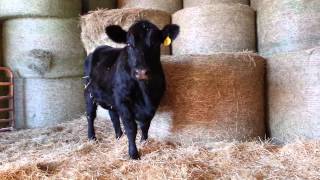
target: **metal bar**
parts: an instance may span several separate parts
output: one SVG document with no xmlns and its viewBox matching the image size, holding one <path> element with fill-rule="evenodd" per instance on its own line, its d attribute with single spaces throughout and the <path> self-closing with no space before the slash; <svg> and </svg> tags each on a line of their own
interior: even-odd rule
<svg viewBox="0 0 320 180">
<path fill-rule="evenodd" d="M 0 132 L 9 131 L 15 130 L 14 129 L 15 125 L 14 114 L 14 77 L 13 73 L 10 68 L 4 67 L 0 67 L 0 71 L 4 71 L 7 77 L 8 79 L 9 77 L 9 81 L 5 82 L 0 82 L 0 86 L 9 86 L 9 90 L 8 94 L 4 96 L 0 96 L 0 100 L 8 100 L 9 104 L 8 102 L 9 107 L 7 108 L 0 108 L 0 112 L 9 112 L 9 118 L 7 119 L 0 119 L 0 123 L 9 123 L 9 127 L 4 128 L 0 128 Z"/>
<path fill-rule="evenodd" d="M 14 119 L 8 118 L 10 119 L 0 119 L 0 123 L 5 123 L 10 122 Z"/>
<path fill-rule="evenodd" d="M 13 111 L 13 108 L 0 108 L 0 112 L 8 112 Z"/>
<path fill-rule="evenodd" d="M 0 86 L 10 86 L 14 83 L 9 82 L 0 82 Z"/>
<path fill-rule="evenodd" d="M 13 96 L 0 96 L 0 100 L 8 100 L 13 98 Z"/>
</svg>

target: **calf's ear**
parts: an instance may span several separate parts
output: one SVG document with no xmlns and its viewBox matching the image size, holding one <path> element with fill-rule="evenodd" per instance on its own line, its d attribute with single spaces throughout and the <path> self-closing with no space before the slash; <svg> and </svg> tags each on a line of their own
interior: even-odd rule
<svg viewBox="0 0 320 180">
<path fill-rule="evenodd" d="M 167 40 L 165 39 L 169 37 L 171 41 L 172 40 L 176 39 L 176 38 L 178 35 L 180 31 L 180 29 L 178 25 L 174 24 L 170 24 L 168 25 L 167 25 L 163 28 L 162 33 L 162 41 L 163 41 Z"/>
<path fill-rule="evenodd" d="M 105 31 L 109 38 L 115 42 L 118 43 L 126 43 L 127 34 L 128 33 L 119 26 L 117 25 L 111 25 L 107 27 L 106 27 Z"/>
</svg>

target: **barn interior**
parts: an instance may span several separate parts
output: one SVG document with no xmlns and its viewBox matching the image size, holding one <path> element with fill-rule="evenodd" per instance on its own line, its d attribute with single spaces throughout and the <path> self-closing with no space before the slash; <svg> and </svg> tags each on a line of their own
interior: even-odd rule
<svg viewBox="0 0 320 180">
<path fill-rule="evenodd" d="M 320 179 L 320 0 L 168 0 L 30 0 L 0 0 L 0 179 L 168 179 Z M 87 136 L 87 122 L 85 111 L 83 75 L 84 58 L 102 44 L 122 49 L 125 45 L 113 42 L 105 33 L 105 28 L 110 25 L 118 25 L 126 30 L 138 20 L 148 20 L 161 29 L 168 24 L 178 24 L 181 32 L 169 47 L 161 45 L 161 61 L 166 77 L 167 89 L 159 107 L 152 121 L 147 142 L 137 143 L 141 160 L 132 160 L 128 155 L 128 144 L 126 136 L 117 140 L 107 111 L 102 108 L 98 109 L 95 125 L 98 141 L 88 141 Z"/>
</svg>

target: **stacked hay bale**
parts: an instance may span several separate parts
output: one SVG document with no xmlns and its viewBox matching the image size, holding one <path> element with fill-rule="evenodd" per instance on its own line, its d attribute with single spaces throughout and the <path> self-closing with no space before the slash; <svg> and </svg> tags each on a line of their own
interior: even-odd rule
<svg viewBox="0 0 320 180">
<path fill-rule="evenodd" d="M 138 0 L 118 0 L 118 8 L 136 8 L 155 9 L 165 11 L 171 14 L 181 9 L 182 9 L 183 3 L 183 1 L 181 0 L 166 0 L 165 2 L 162 0 L 148 0 L 144 1 Z"/>
<path fill-rule="evenodd" d="M 279 53 L 297 51 L 297 50 L 313 48 L 320 45 L 320 1 L 296 0 L 283 0 L 280 2 L 276 0 L 262 0 L 258 7 L 258 17 L 257 21 L 258 25 L 259 47 L 259 53 L 263 55 L 269 55 Z"/>
<path fill-rule="evenodd" d="M 242 4 L 247 5 L 249 4 L 249 0 L 196 0 L 198 1 L 192 0 L 184 0 L 184 8 L 198 6 L 209 5 L 223 3 L 238 3 Z"/>
<path fill-rule="evenodd" d="M 249 53 L 217 53 L 210 55 L 194 55 L 164 56 L 162 60 L 165 72 L 167 83 L 167 89 L 166 94 L 158 111 L 151 125 L 150 136 L 162 139 L 166 139 L 188 143 L 197 143 L 206 144 L 216 140 L 248 140 L 259 136 L 263 137 L 265 132 L 264 119 L 264 81 L 265 65 L 264 59 L 255 54 Z"/>
<path fill-rule="evenodd" d="M 258 137 L 264 137 L 265 133 L 264 114 L 264 59 L 254 54 L 241 52 L 247 50 L 256 52 L 255 25 L 255 12 L 247 5 L 249 1 L 226 1 L 222 3 L 217 1 L 190 1 L 184 0 L 185 8 L 173 14 L 172 23 L 180 25 L 180 34 L 174 43 L 172 52 L 176 56 L 163 58 L 163 63 L 168 83 L 168 90 L 162 105 L 151 126 L 151 136 L 161 138 L 178 140 L 184 143 L 206 143 L 216 140 L 246 140 Z"/>
<path fill-rule="evenodd" d="M 91 11 L 99 9 L 110 9 L 115 8 L 116 4 L 116 0 L 82 0 L 82 2 L 83 8 L 82 6 L 83 13 L 88 13 L 86 12 Z"/>
<path fill-rule="evenodd" d="M 176 12 L 173 16 L 172 22 L 179 25 L 181 29 L 180 35 L 173 44 L 173 55 L 190 54 L 209 54 L 217 52 L 235 52 L 248 50 L 256 52 L 255 23 L 255 13 L 249 6 L 235 3 L 218 3 L 216 4 L 205 5 L 201 6 L 188 8 Z"/>
<path fill-rule="evenodd" d="M 250 0 L 250 4 L 251 8 L 254 8 L 252 9 L 257 10 L 259 5 L 259 2 L 262 0 Z"/>
<path fill-rule="evenodd" d="M 218 4 L 187 8 L 176 12 L 173 16 L 173 23 L 180 25 L 181 33 L 173 45 L 173 52 L 177 56 L 163 56 L 162 60 L 168 84 L 165 97 L 151 125 L 150 136 L 155 138 L 175 140 L 185 143 L 199 142 L 205 144 L 210 141 L 217 140 L 246 140 L 258 137 L 263 137 L 265 133 L 264 122 L 264 76 L 265 70 L 264 59 L 252 53 L 240 52 L 246 50 L 256 51 L 256 40 L 251 34 L 255 34 L 255 13 L 249 6 L 236 3 L 220 3 Z M 147 19 L 161 27 L 166 24 L 170 23 L 170 15 L 161 11 L 142 9 L 127 9 L 118 10 L 97 11 L 82 17 L 82 40 L 88 53 L 101 44 L 106 44 L 116 47 L 120 46 L 113 43 L 106 37 L 104 29 L 107 25 L 114 24 L 122 25 L 127 30 L 134 20 Z M 108 113 L 99 111 L 98 116 L 104 117 Z M 135 1 L 122 1 L 126 3 Z M 217 52 L 230 52 L 215 54 Z M 185 55 L 192 53 L 198 55 Z M 141 11 L 140 15 L 135 15 Z M 212 29 L 216 29 L 207 34 Z"/>
<path fill-rule="evenodd" d="M 171 18 L 170 14 L 163 11 L 149 9 L 133 8 L 126 9 L 101 10 L 97 10 L 87 15 L 81 17 L 81 30 L 82 28 L 81 37 L 82 41 L 85 48 L 88 54 L 94 50 L 97 47 L 101 45 L 108 45 L 114 47 L 123 47 L 125 44 L 119 44 L 114 42 L 108 38 L 105 32 L 105 28 L 109 25 L 118 25 L 127 30 L 134 23 L 139 20 L 146 19 L 158 26 L 160 29 L 171 22 Z M 170 47 L 162 47 L 161 54 L 170 54 Z"/>
<path fill-rule="evenodd" d="M 76 17 L 81 13 L 81 0 L 73 0 L 69 1 L 61 0 L 38 0 L 34 1 L 24 0 L 14 0 L 15 4 L 11 1 L 0 1 L 0 7 L 3 8 L 0 14 L 0 18 L 4 20 L 3 25 L 3 55 L 4 65 L 10 67 L 13 71 L 15 75 L 15 111 L 17 124 L 17 128 L 30 128 L 48 126 L 75 118 L 80 116 L 84 113 L 83 88 L 81 82 L 83 71 L 82 65 L 85 54 L 80 39 L 80 31 Z"/>
<path fill-rule="evenodd" d="M 269 123 L 271 137 L 276 139 L 279 142 L 288 142 L 296 138 L 320 139 L 320 135 L 319 131 L 320 125 L 320 93 L 319 89 L 320 75 L 320 55 L 319 51 L 320 39 L 320 1 L 298 0 L 284 0 L 280 1 L 274 0 L 261 0 L 258 6 L 258 26 L 259 52 L 268 58 L 268 75 Z"/>
</svg>

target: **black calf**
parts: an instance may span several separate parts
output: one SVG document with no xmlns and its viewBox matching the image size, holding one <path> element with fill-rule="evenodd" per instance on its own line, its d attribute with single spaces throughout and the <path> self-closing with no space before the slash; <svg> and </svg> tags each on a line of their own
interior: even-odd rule
<svg viewBox="0 0 320 180">
<path fill-rule="evenodd" d="M 107 46 L 100 46 L 85 59 L 85 77 L 86 87 L 85 92 L 86 106 L 86 110 L 88 122 L 88 139 L 96 139 L 94 128 L 94 120 L 96 116 L 97 104 L 108 110 L 115 130 L 116 138 L 120 138 L 123 133 L 120 126 L 120 117 L 123 122 L 129 143 L 129 154 L 132 159 L 139 159 L 139 154 L 136 146 L 137 122 L 142 132 L 141 142 L 148 138 L 148 132 L 151 121 L 159 105 L 161 99 L 165 91 L 165 79 L 160 59 L 160 46 L 163 41 L 167 46 L 172 40 L 176 38 L 179 32 L 179 27 L 176 25 L 166 25 L 163 30 L 159 30 L 156 26 L 147 21 L 140 21 L 131 26 L 127 32 L 123 30 L 120 26 L 111 25 L 106 28 L 106 32 L 110 39 L 118 43 L 127 43 L 126 47 L 118 49 Z"/>
</svg>

